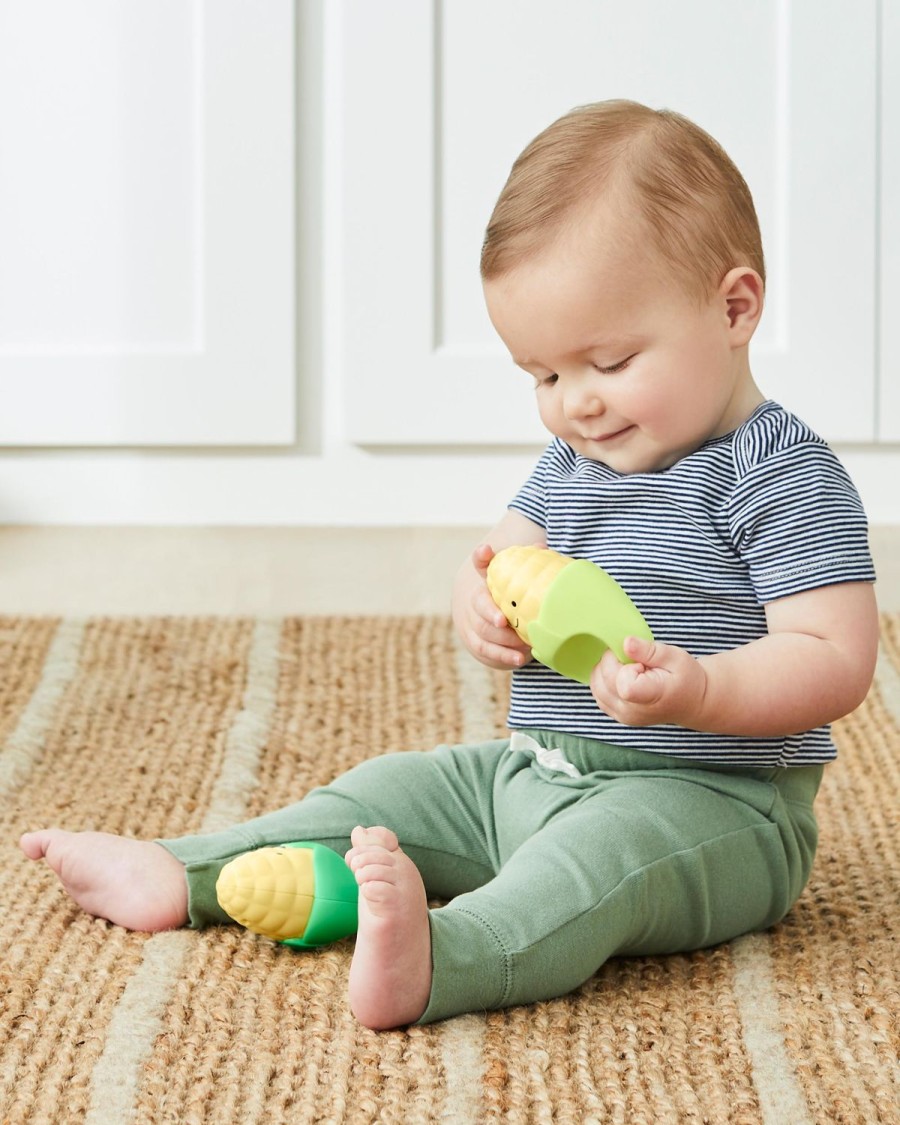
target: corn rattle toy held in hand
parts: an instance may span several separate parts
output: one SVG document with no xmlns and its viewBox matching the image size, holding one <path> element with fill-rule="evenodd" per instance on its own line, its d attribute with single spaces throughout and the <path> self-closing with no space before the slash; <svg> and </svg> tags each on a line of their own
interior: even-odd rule
<svg viewBox="0 0 900 1125">
<path fill-rule="evenodd" d="M 492 597 L 520 638 L 530 645 L 535 659 L 566 677 L 589 685 L 592 670 L 610 648 L 622 663 L 629 663 L 623 648 L 624 638 L 630 635 L 653 641 L 653 634 L 640 612 L 622 587 L 604 570 L 588 560 L 574 560 L 548 548 L 528 546 L 513 546 L 500 551 L 492 558 L 487 570 L 487 584 Z"/>
</svg>

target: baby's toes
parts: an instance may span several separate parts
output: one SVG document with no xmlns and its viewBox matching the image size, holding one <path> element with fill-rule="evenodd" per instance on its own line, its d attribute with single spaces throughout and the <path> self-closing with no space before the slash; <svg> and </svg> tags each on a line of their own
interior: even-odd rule
<svg viewBox="0 0 900 1125">
<path fill-rule="evenodd" d="M 361 898 L 365 900 L 371 905 L 377 907 L 392 907 L 398 900 L 399 896 L 393 869 L 389 869 L 368 867 L 355 873 Z"/>
<path fill-rule="evenodd" d="M 365 827 L 357 826 L 351 834 L 351 841 L 355 849 L 365 848 L 371 846 L 381 847 L 388 851 L 395 851 L 399 846 L 399 842 L 395 833 L 389 829 L 382 826 Z"/>
<path fill-rule="evenodd" d="M 356 878 L 358 885 L 363 885 L 378 881 L 396 882 L 396 871 L 395 854 L 380 847 L 372 847 L 363 849 L 354 849 L 347 861 L 348 865 Z"/>
</svg>

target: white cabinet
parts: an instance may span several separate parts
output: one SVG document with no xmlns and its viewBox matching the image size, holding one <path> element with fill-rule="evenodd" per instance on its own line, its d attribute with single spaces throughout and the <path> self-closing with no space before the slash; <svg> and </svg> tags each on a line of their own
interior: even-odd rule
<svg viewBox="0 0 900 1125">
<path fill-rule="evenodd" d="M 28 495 L 16 519 L 105 518 L 86 498 L 56 503 L 57 493 L 76 494 L 74 468 L 90 464 L 111 487 L 119 478 L 109 467 L 132 447 L 173 447 L 170 454 L 133 458 L 148 496 L 170 472 L 156 521 L 178 508 L 182 480 L 203 477 L 190 517 L 205 511 L 226 462 L 238 481 L 250 481 L 250 457 L 227 446 L 285 447 L 285 464 L 263 451 L 264 484 L 248 485 L 247 510 L 256 514 L 259 494 L 278 497 L 279 518 L 303 522 L 308 510 L 294 499 L 337 481 L 321 519 L 359 519 L 346 495 L 364 472 L 375 496 L 430 479 L 429 472 L 454 474 L 461 511 L 481 522 L 475 474 L 509 463 L 546 437 L 535 416 L 530 380 L 511 365 L 482 308 L 477 262 L 485 223 L 515 154 L 549 121 L 578 103 L 623 96 L 683 110 L 721 139 L 746 174 L 758 204 L 769 261 L 768 306 L 751 355 L 761 385 L 838 442 L 858 442 L 857 460 L 900 440 L 900 344 L 893 328 L 900 302 L 900 3 L 772 0 L 727 7 L 718 0 L 556 0 L 80 0 L 0 1 L 0 465 L 14 475 L 0 485 L 0 501 Z M 304 444 L 296 445 L 298 354 L 304 399 Z M 178 446 L 205 447 L 209 456 L 179 459 Z"/>
<path fill-rule="evenodd" d="M 294 12 L 291 0 L 51 0 L 33 4 L 0 0 L 0 446 L 279 444 L 294 437 Z"/>
<path fill-rule="evenodd" d="M 333 228 L 341 230 L 339 334 L 347 435 L 361 445 L 512 445 L 544 440 L 533 407 L 530 380 L 511 366 L 483 311 L 477 265 L 484 226 L 513 158 L 536 132 L 573 105 L 623 96 L 685 112 L 719 139 L 745 173 L 758 205 L 769 265 L 768 308 L 752 350 L 753 365 L 763 391 L 795 409 L 832 441 L 872 441 L 876 436 L 877 0 L 853 4 L 795 4 L 779 0 L 724 7 L 719 0 L 674 4 L 666 0 L 559 0 L 453 0 L 449 2 L 344 0 L 326 7 L 331 83 L 326 127 L 340 138 L 333 168 L 340 174 L 328 194 Z"/>
</svg>

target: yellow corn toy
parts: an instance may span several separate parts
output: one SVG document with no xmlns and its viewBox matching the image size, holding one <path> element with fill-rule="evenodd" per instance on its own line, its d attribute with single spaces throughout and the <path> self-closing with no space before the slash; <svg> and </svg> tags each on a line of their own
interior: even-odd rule
<svg viewBox="0 0 900 1125">
<path fill-rule="evenodd" d="M 215 886 L 219 905 L 229 916 L 249 930 L 291 946 L 315 948 L 350 935 L 356 931 L 358 922 L 358 888 L 355 878 L 341 856 L 323 845 L 309 842 L 293 842 L 278 846 L 265 847 L 239 855 L 222 868 Z"/>
<path fill-rule="evenodd" d="M 583 684 L 589 684 L 592 670 L 610 648 L 623 663 L 630 662 L 623 649 L 624 637 L 632 635 L 652 641 L 653 634 L 640 612 L 622 587 L 604 570 L 588 560 L 576 560 L 547 548 L 528 546 L 513 546 L 497 552 L 487 567 L 487 584 L 492 597 L 518 635 L 530 646 L 535 659 L 565 676 Z"/>
</svg>

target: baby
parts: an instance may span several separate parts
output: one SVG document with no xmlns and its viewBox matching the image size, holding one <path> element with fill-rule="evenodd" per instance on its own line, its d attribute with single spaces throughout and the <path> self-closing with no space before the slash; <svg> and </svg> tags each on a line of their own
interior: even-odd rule
<svg viewBox="0 0 900 1125">
<path fill-rule="evenodd" d="M 789 911 L 808 879 L 817 841 L 813 802 L 825 764 L 836 755 L 827 725 L 861 703 L 873 677 L 878 623 L 865 517 L 856 491 L 834 454 L 804 423 L 762 394 L 750 370 L 749 346 L 763 310 L 765 268 L 754 204 L 739 171 L 712 137 L 678 114 L 617 100 L 579 108 L 549 126 L 518 158 L 491 216 L 481 258 L 489 316 L 516 364 L 533 377 L 538 410 L 552 440 L 505 515 L 460 570 L 453 593 L 453 618 L 465 647 L 485 665 L 513 670 L 509 739 L 380 756 L 289 806 L 223 832 L 156 842 L 49 829 L 23 835 L 20 846 L 31 859 L 45 858 L 85 911 L 142 931 L 227 922 L 213 891 L 222 864 L 248 849 L 291 840 L 318 841 L 345 855 L 360 887 L 359 929 L 350 973 L 349 1002 L 358 1019 L 371 1028 L 387 1028 L 562 995 L 587 979 L 610 957 L 690 951 L 773 925 Z M 623 585 L 648 621 L 656 640 L 626 639 L 627 664 L 607 652 L 584 687 L 536 663 L 488 594 L 484 573 L 493 553 L 511 544 L 540 544 L 601 564 Z M 449 901 L 430 911 L 428 896 Z"/>
</svg>

